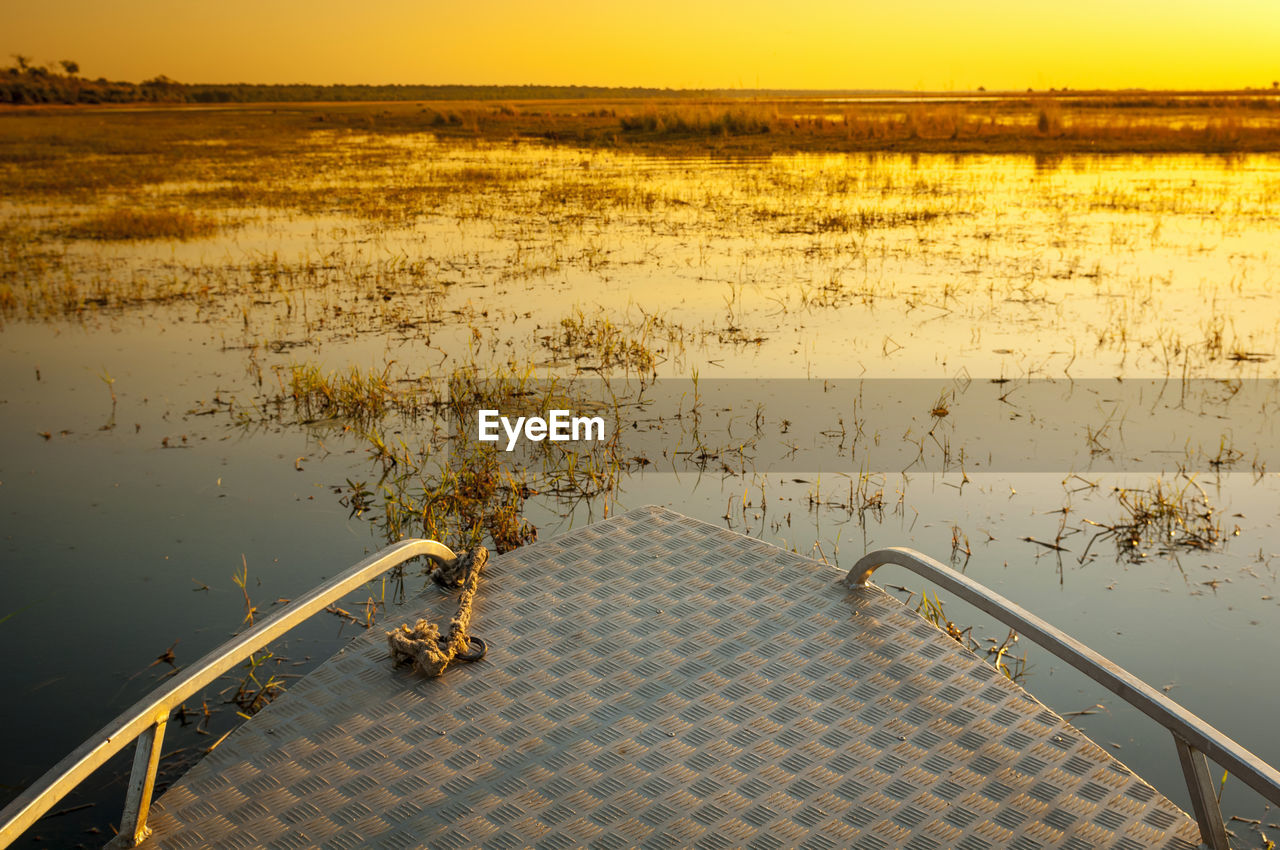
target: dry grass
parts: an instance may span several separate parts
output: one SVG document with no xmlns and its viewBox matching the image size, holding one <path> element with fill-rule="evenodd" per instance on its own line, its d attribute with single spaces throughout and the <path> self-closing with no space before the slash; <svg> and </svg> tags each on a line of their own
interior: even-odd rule
<svg viewBox="0 0 1280 850">
<path fill-rule="evenodd" d="M 431 129 L 444 135 L 495 138 L 520 137 L 591 146 L 630 147 L 671 153 L 700 149 L 739 154 L 764 154 L 781 151 L 869 151 L 1070 153 L 1075 152 L 1232 152 L 1280 149 L 1280 110 L 1260 107 L 1258 98 L 1226 97 L 1192 100 L 1169 97 L 1140 100 L 1100 97 L 1081 99 L 1042 95 L 987 101 L 896 102 L 889 100 L 834 105 L 815 98 L 765 101 L 631 102 L 596 108 L 556 106 L 545 111 L 505 112 L 475 108 L 457 121 L 434 123 Z"/>
<path fill-rule="evenodd" d="M 743 108 L 715 112 L 696 109 L 669 109 L 660 111 L 652 108 L 639 114 L 622 116 L 620 126 L 624 133 L 647 134 L 652 137 L 721 136 L 762 134 L 771 132 L 773 121 L 769 116 Z"/>
<path fill-rule="evenodd" d="M 82 108 L 11 107 L 0 112 L 0 182 L 22 191 L 82 191 L 174 179 L 173 168 L 213 154 L 199 144 L 210 137 L 225 141 L 217 156 L 246 162 L 281 144 L 299 153 L 314 153 L 313 131 L 383 135 L 430 133 L 444 137 L 494 141 L 518 139 L 586 147 L 625 148 L 672 154 L 701 151 L 759 155 L 791 151 L 866 151 L 1036 153 L 1248 152 L 1280 150 L 1280 111 L 1275 101 L 1244 93 L 1194 97 L 1164 93 L 1140 96 L 1100 93 L 1083 96 L 1037 93 L 974 101 L 961 98 L 937 100 L 865 99 L 855 103 L 832 103 L 816 97 L 527 101 L 514 106 L 489 102 L 286 104 L 273 109 L 212 109 L 193 123 L 185 113 L 163 107 L 147 113 L 99 113 L 86 133 L 76 126 Z M 87 152 L 108 153 L 125 168 L 103 168 L 100 161 L 68 173 L 57 169 Z M 56 146 L 32 144 L 52 131 L 58 136 Z"/>
</svg>

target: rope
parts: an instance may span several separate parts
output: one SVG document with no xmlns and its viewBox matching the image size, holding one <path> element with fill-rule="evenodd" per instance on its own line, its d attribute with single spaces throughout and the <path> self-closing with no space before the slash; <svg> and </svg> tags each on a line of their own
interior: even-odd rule
<svg viewBox="0 0 1280 850">
<path fill-rule="evenodd" d="M 487 653 L 487 644 L 481 639 L 468 634 L 473 602 L 478 586 L 480 574 L 487 560 L 488 552 L 482 545 L 475 549 L 461 554 L 450 562 L 433 558 L 436 565 L 430 575 L 437 584 L 445 588 L 462 588 L 457 612 L 451 621 L 448 634 L 442 636 L 439 627 L 427 620 L 419 618 L 412 628 L 407 623 L 386 634 L 393 662 L 397 665 L 410 661 L 422 675 L 433 678 L 442 675 L 453 661 L 469 663 L 480 660 Z"/>
</svg>

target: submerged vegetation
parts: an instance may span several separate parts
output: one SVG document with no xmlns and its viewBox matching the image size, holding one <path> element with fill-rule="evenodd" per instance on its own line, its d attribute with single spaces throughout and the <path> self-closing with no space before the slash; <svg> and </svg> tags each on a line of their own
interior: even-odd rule
<svg viewBox="0 0 1280 850">
<path fill-rule="evenodd" d="M 532 492 L 523 473 L 502 463 L 493 447 L 477 447 L 462 441 L 439 452 L 440 446 L 426 443 L 414 450 L 404 443 L 392 449 L 379 434 L 371 433 L 367 436 L 370 454 L 380 466 L 380 478 L 371 486 L 365 482 L 347 482 L 342 498 L 354 516 L 362 516 L 374 523 L 388 542 L 413 536 L 450 541 L 456 549 L 469 549 L 486 542 L 502 553 L 537 539 L 537 529 L 524 516 L 525 501 Z"/>
</svg>

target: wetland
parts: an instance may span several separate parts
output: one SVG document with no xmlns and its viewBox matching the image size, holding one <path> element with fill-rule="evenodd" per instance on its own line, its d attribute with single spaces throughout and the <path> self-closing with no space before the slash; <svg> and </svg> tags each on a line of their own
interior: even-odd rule
<svg viewBox="0 0 1280 850">
<path fill-rule="evenodd" d="M 780 104 L 254 105 L 220 108 L 13 110 L 0 114 L 0 632 L 6 688 L 0 792 L 7 800 L 129 704 L 249 622 L 390 542 L 411 535 L 505 551 L 652 502 L 846 568 L 871 547 L 909 546 L 953 564 L 1129 669 L 1276 764 L 1280 459 L 1272 459 L 1278 408 L 1280 146 L 1272 107 L 1188 101 L 1096 104 L 1085 98 L 1053 104 Z M 1186 808 L 1181 775 L 1167 734 L 1051 657 L 1012 641 L 1006 630 L 886 568 L 876 579 L 973 647 Z M 365 627 L 384 627 L 390 580 L 344 601 L 189 707 L 171 731 L 161 786 L 269 699 Z M 478 412 L 556 410 L 603 416 L 611 437 L 589 445 L 543 441 L 513 455 L 470 438 Z M 46 841 L 100 843 L 116 821 L 126 762 L 66 800 L 66 813 L 31 830 Z M 1228 777 L 1221 795 L 1240 846 L 1263 846 L 1280 816 Z"/>
</svg>

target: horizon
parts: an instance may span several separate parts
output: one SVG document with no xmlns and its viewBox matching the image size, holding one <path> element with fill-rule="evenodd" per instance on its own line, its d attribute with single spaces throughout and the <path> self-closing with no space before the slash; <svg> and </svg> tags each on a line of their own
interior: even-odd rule
<svg viewBox="0 0 1280 850">
<path fill-rule="evenodd" d="M 564 84 L 517 82 L 481 83 L 449 82 L 314 82 L 303 80 L 277 82 L 184 80 L 162 75 L 146 79 L 125 79 L 92 76 L 82 71 L 69 74 L 56 66 L 54 61 L 34 62 L 30 65 L 58 75 L 76 77 L 86 81 L 141 86 L 152 84 L 160 76 L 165 84 L 201 88 L 236 87 L 287 88 L 291 87 L 380 89 L 387 88 L 472 89 L 480 91 L 512 89 L 580 89 L 607 93 L 614 92 L 666 93 L 685 95 L 803 97 L 826 96 L 879 97 L 984 97 L 989 98 L 1012 97 L 1032 93 L 1076 96 L 1138 94 L 1169 95 L 1206 95 L 1263 94 L 1280 95 L 1280 87 L 1274 82 L 1268 86 L 1248 86 L 1237 88 L 1153 88 L 1133 86 L 1102 88 L 1025 88 L 991 89 L 983 87 L 971 89 L 813 88 L 702 88 L 637 85 L 603 85 L 588 83 L 568 83 Z M 0 70 L 18 70 L 12 65 Z"/>
<path fill-rule="evenodd" d="M 12 10 L 0 52 L 31 57 L 36 65 L 73 59 L 90 79 L 143 80 L 163 76 L 197 85 L 347 85 L 568 86 L 688 90 L 936 93 L 1067 89 L 1081 91 L 1230 91 L 1269 89 L 1280 76 L 1274 45 L 1280 42 L 1280 9 L 1262 0 L 1170 4 L 1136 0 L 1117 10 L 1101 0 L 1088 0 L 1070 9 L 1029 9 L 1011 0 L 994 0 L 978 12 L 957 10 L 942 0 L 909 0 L 893 9 L 825 0 L 806 0 L 785 14 L 758 0 L 744 5 L 684 4 L 667 0 L 645 7 L 599 7 L 574 0 L 550 9 L 494 0 L 482 15 L 449 7 L 432 9 L 404 0 L 386 0 L 355 15 L 334 0 L 305 4 L 293 0 L 262 9 L 243 0 L 227 0 L 213 15 L 194 5 L 163 7 L 149 0 L 125 0 L 108 8 L 82 0 L 60 1 Z"/>
</svg>

